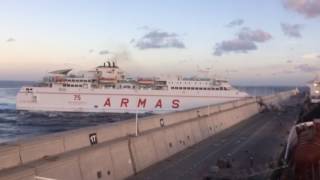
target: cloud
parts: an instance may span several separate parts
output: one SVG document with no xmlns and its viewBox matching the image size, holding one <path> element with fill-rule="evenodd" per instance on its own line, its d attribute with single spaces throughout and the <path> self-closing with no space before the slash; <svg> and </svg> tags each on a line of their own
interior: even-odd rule
<svg viewBox="0 0 320 180">
<path fill-rule="evenodd" d="M 227 23 L 227 27 L 229 27 L 232 28 L 230 27 L 241 26 L 244 22 L 244 20 L 242 19 L 236 19 L 232 21 L 228 24 Z"/>
<path fill-rule="evenodd" d="M 319 67 L 311 66 L 307 64 L 302 64 L 298 65 L 294 68 L 303 72 L 316 72 L 320 70 L 320 68 Z"/>
<path fill-rule="evenodd" d="M 111 53 L 107 50 L 102 50 L 98 53 L 101 55 L 105 55 Z"/>
<path fill-rule="evenodd" d="M 270 34 L 264 31 L 257 29 L 259 30 L 252 30 L 249 28 L 242 28 L 235 39 L 229 40 L 225 40 L 219 43 L 216 43 L 213 55 L 219 56 L 224 55 L 222 54 L 230 52 L 241 53 L 246 53 L 249 51 L 257 50 L 258 47 L 257 47 L 256 43 L 262 43 L 267 41 L 271 39 L 272 37 Z"/>
<path fill-rule="evenodd" d="M 288 63 L 292 63 L 294 61 L 290 60 L 285 61 Z"/>
<path fill-rule="evenodd" d="M 304 54 L 302 57 L 303 59 L 308 60 L 320 59 L 320 53 L 307 53 L 309 54 Z"/>
<path fill-rule="evenodd" d="M 141 30 L 150 30 L 152 28 L 148 26 L 141 26 L 136 29 Z"/>
<path fill-rule="evenodd" d="M 178 35 L 174 33 L 170 33 L 157 30 L 152 30 L 147 33 L 142 37 L 134 42 L 136 47 L 142 50 L 149 49 L 171 48 L 181 48 L 179 49 L 185 48 L 185 44 L 180 40 Z"/>
<path fill-rule="evenodd" d="M 16 40 L 13 38 L 9 38 L 5 41 L 9 43 L 11 42 L 15 42 Z"/>
<path fill-rule="evenodd" d="M 240 71 L 233 69 L 232 69 L 228 69 L 224 71 L 227 73 L 236 73 Z"/>
<path fill-rule="evenodd" d="M 282 73 L 285 74 L 293 74 L 295 72 L 291 70 L 283 70 Z"/>
<path fill-rule="evenodd" d="M 301 32 L 300 32 L 303 27 L 302 25 L 298 24 L 293 24 L 281 23 L 281 28 L 284 34 L 289 37 L 300 38 L 301 36 Z"/>
<path fill-rule="evenodd" d="M 245 40 L 237 39 L 232 39 L 234 40 L 229 40 L 223 41 L 221 42 L 216 44 L 216 49 L 215 47 L 214 55 L 219 56 L 220 56 L 224 53 L 228 52 L 245 53 L 246 53 L 251 50 L 256 50 L 257 48 L 256 44 L 254 42 Z"/>
<path fill-rule="evenodd" d="M 242 28 L 238 35 L 238 38 L 244 40 L 256 42 L 264 42 L 269 40 L 273 37 L 268 33 L 259 29 L 255 30 L 251 30 L 250 28 Z"/>
<path fill-rule="evenodd" d="M 89 53 L 93 53 L 94 51 L 94 49 L 90 49 L 89 52 Z"/>
<path fill-rule="evenodd" d="M 284 7 L 291 10 L 295 11 L 303 15 L 308 18 L 313 18 L 320 15 L 320 1 L 318 0 L 283 0 Z"/>
</svg>

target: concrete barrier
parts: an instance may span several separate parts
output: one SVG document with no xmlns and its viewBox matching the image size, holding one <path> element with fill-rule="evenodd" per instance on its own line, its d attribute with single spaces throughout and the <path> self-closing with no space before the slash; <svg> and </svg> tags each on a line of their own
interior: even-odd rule
<svg viewBox="0 0 320 180">
<path fill-rule="evenodd" d="M 157 156 L 157 160 L 160 161 L 166 159 L 168 156 L 169 158 L 169 146 L 166 138 L 165 137 L 165 132 L 163 131 L 156 131 L 151 135 L 153 139 L 153 142 L 154 146 Z"/>
<path fill-rule="evenodd" d="M 18 168 L 7 170 L 5 171 L 7 172 L 0 172 L 0 180 L 35 180 L 34 176 L 35 177 L 36 176 L 34 168 L 26 167 L 16 167 Z"/>
<path fill-rule="evenodd" d="M 123 179 L 131 175 L 133 175 L 136 170 L 134 169 L 135 165 L 132 163 L 134 163 L 132 160 L 132 152 L 129 151 L 132 151 L 128 148 L 129 146 L 129 142 L 127 138 L 126 140 L 122 140 L 111 145 L 110 147 L 110 151 L 113 164 L 115 179 Z"/>
<path fill-rule="evenodd" d="M 158 158 L 156 150 L 154 144 L 152 136 L 137 136 L 139 137 L 134 137 L 130 138 L 131 142 L 131 146 L 133 157 L 133 161 L 135 162 L 136 166 L 136 171 L 140 171 L 145 168 L 157 162 Z"/>
<path fill-rule="evenodd" d="M 176 135 L 174 131 L 174 127 L 168 127 L 170 128 L 166 128 L 162 131 L 164 131 L 165 138 L 165 142 L 167 142 L 168 149 L 168 153 L 170 157 L 171 156 L 179 151 L 179 147 L 178 142 Z"/>
<path fill-rule="evenodd" d="M 82 176 L 82 180 L 86 180 L 111 179 L 115 179 L 114 169 L 109 146 L 103 146 L 105 147 L 97 148 L 93 148 L 92 150 L 84 152 L 79 155 L 79 163 Z"/>
<path fill-rule="evenodd" d="M 197 121 L 193 121 L 191 122 L 190 123 L 191 131 L 193 136 L 194 142 L 195 144 L 201 141 L 202 139 L 203 141 L 202 133 L 201 135 L 201 130 L 199 124 L 199 122 Z"/>
<path fill-rule="evenodd" d="M 54 159 L 43 162 L 39 162 L 39 164 L 37 164 L 35 168 L 37 176 L 55 179 L 64 180 L 71 180 L 82 179 L 82 177 L 79 166 L 78 158 L 73 156 L 69 157 L 70 156 L 65 156 L 64 158 Z"/>
<path fill-rule="evenodd" d="M 196 143 L 195 139 L 191 126 L 191 122 L 189 123 L 185 123 L 182 128 L 184 132 L 185 141 L 185 145 L 189 147 L 190 146 L 194 145 Z"/>
<path fill-rule="evenodd" d="M 54 155 L 59 154 L 64 152 L 64 144 L 63 139 L 59 136 L 44 136 L 46 137 L 35 138 L 29 141 L 24 141 L 19 144 L 20 148 L 20 153 L 21 163 L 24 164 L 38 159 L 43 158 L 49 155 Z"/>
<path fill-rule="evenodd" d="M 20 158 L 19 146 L 11 144 L 12 145 L 7 145 L 2 147 L 0 150 L 0 170 L 11 167 L 17 166 L 21 163 Z"/>
</svg>

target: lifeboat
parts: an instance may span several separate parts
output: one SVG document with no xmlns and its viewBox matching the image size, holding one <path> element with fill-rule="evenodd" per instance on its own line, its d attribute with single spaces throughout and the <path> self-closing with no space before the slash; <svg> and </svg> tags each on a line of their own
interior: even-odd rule
<svg viewBox="0 0 320 180">
<path fill-rule="evenodd" d="M 152 79 L 140 78 L 139 77 L 138 82 L 139 84 L 144 85 L 152 85 L 156 82 Z"/>
<path fill-rule="evenodd" d="M 108 77 L 100 77 L 99 80 L 100 83 L 110 83 L 114 84 L 117 83 L 117 78 L 110 77 L 106 78 Z"/>
</svg>

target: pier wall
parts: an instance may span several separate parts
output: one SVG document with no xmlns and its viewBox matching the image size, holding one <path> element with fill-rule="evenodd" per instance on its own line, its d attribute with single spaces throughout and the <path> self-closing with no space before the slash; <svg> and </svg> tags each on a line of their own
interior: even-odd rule
<svg viewBox="0 0 320 180">
<path fill-rule="evenodd" d="M 0 146 L 0 180 L 9 179 L 15 180 L 26 179 L 34 179 L 34 175 L 48 178 L 69 180 L 78 179 L 86 180 L 93 179 L 122 179 L 134 174 L 155 163 L 165 159 L 172 155 L 205 139 L 242 121 L 256 114 L 262 109 L 256 98 L 242 99 L 244 100 L 235 101 L 217 105 L 208 106 L 181 112 L 175 112 L 163 115 L 157 115 L 139 119 L 139 136 L 134 136 L 136 129 L 136 125 L 134 119 L 116 123 L 86 128 L 59 133 L 18 141 Z M 279 93 L 275 95 L 262 97 L 263 103 L 275 105 L 290 97 L 292 91 Z"/>
</svg>

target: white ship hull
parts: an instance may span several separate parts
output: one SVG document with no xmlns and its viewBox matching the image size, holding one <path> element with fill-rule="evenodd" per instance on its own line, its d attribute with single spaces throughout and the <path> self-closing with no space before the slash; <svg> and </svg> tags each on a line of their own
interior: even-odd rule
<svg viewBox="0 0 320 180">
<path fill-rule="evenodd" d="M 154 113 L 165 113 L 173 111 L 180 111 L 193 108 L 207 105 L 216 104 L 248 97 L 247 93 L 240 92 L 236 90 L 224 91 L 194 91 L 172 90 L 146 90 L 120 89 L 95 89 L 73 88 L 60 88 L 58 89 L 46 87 L 23 87 L 18 94 L 16 106 L 17 110 L 40 111 L 73 112 L 99 112 L 122 113 L 143 113 L 147 112 Z"/>
</svg>

